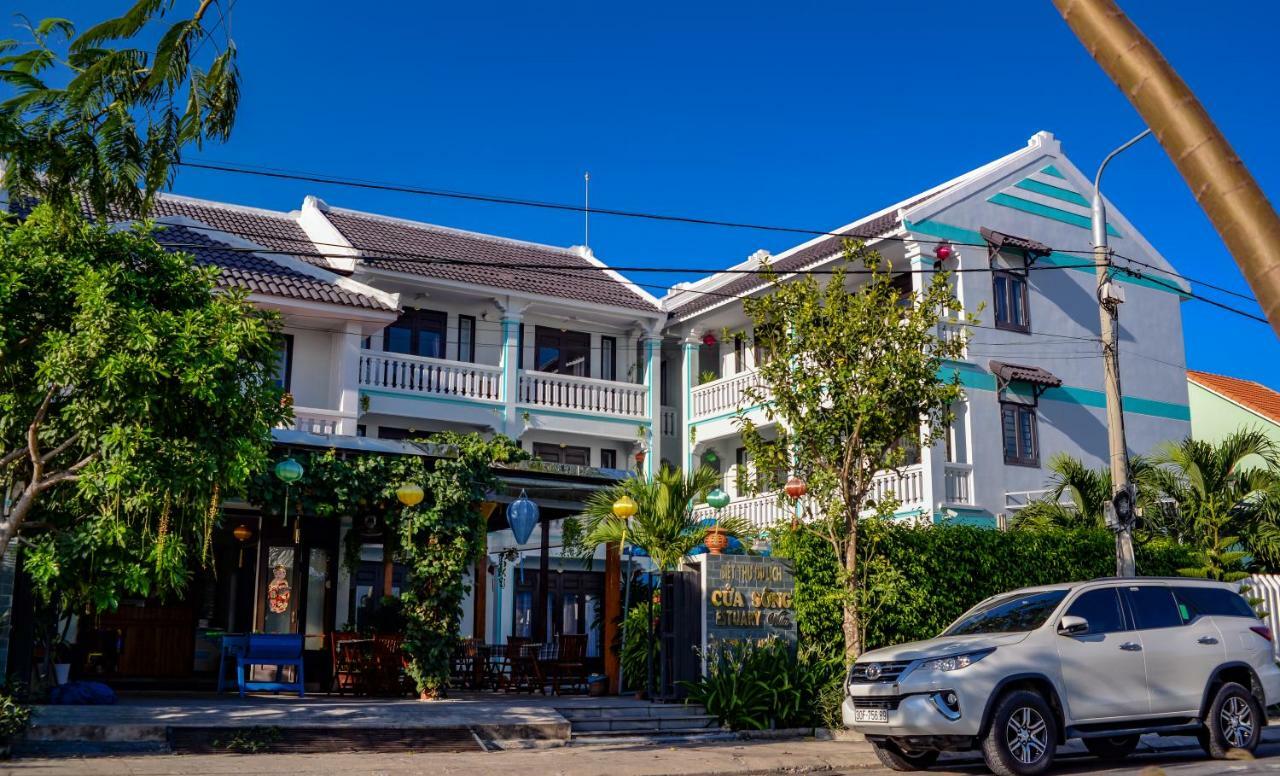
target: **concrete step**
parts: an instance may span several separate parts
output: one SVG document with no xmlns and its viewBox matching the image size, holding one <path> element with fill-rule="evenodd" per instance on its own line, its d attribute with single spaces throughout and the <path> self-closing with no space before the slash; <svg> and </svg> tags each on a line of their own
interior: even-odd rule
<svg viewBox="0 0 1280 776">
<path fill-rule="evenodd" d="M 603 731 L 574 734 L 569 741 L 570 746 L 608 745 L 615 746 L 620 744 L 646 746 L 690 744 L 741 740 L 737 733 L 716 728 L 700 732 L 687 732 L 683 733 L 675 731 L 664 733 L 639 734 L 631 731 Z"/>
<path fill-rule="evenodd" d="M 683 716 L 612 718 L 588 719 L 571 721 L 572 733 L 603 732 L 653 732 L 715 729 L 719 727 L 714 717 L 690 714 Z"/>
<path fill-rule="evenodd" d="M 697 704 L 638 704 L 623 706 L 577 706 L 557 707 L 556 711 L 572 722 L 582 720 L 609 719 L 659 718 L 669 717 L 698 716 L 706 714 L 705 709 Z"/>
</svg>

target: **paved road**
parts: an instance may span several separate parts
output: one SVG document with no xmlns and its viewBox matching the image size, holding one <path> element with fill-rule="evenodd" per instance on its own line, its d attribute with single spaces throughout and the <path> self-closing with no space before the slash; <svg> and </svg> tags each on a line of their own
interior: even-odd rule
<svg viewBox="0 0 1280 776">
<path fill-rule="evenodd" d="M 1106 764 L 1094 758 L 1079 756 L 1061 757 L 1050 774 L 1104 774 L 1108 776 L 1156 776 L 1161 773 L 1170 776 L 1217 776 L 1224 774 L 1280 774 L 1280 742 L 1259 747 L 1254 761 L 1216 761 L 1207 759 L 1199 749 L 1191 749 L 1173 753 L 1134 755 L 1118 766 Z M 981 764 L 958 768 L 938 767 L 927 772 L 931 776 L 985 776 L 990 773 Z M 902 776 L 894 771 L 876 769 L 860 769 L 843 772 L 851 776 Z"/>
</svg>

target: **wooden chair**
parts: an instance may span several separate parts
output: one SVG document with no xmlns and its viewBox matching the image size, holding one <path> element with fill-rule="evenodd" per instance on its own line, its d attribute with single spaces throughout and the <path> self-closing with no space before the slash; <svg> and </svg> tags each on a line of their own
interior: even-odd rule
<svg viewBox="0 0 1280 776">
<path fill-rule="evenodd" d="M 329 634 L 329 641 L 331 652 L 332 669 L 329 689 L 331 693 L 335 691 L 340 695 L 349 690 L 355 693 L 363 668 L 355 653 L 346 642 L 356 639 L 358 634 L 350 632 L 334 632 Z"/>
<path fill-rule="evenodd" d="M 408 678 L 405 671 L 407 660 L 402 648 L 404 637 L 399 634 L 376 634 L 374 638 L 372 669 L 374 676 L 370 677 L 371 683 L 378 691 L 388 694 L 397 695 L 404 694 L 408 688 Z"/>
<path fill-rule="evenodd" d="M 473 638 L 463 638 L 451 659 L 451 681 L 457 686 L 464 689 L 480 689 L 481 675 L 479 670 L 480 650 L 478 641 Z"/>
<path fill-rule="evenodd" d="M 507 691 L 513 690 L 514 674 L 514 668 L 521 660 L 520 656 L 523 649 L 529 642 L 529 638 L 512 636 L 508 638 L 505 646 L 502 651 L 493 662 L 493 667 L 496 675 L 495 680 L 496 685 Z"/>
<path fill-rule="evenodd" d="M 562 634 L 559 638 L 559 654 L 554 663 L 553 690 L 554 694 L 561 694 L 561 689 L 567 683 L 570 687 L 579 688 L 584 692 L 588 689 L 588 676 L 586 660 L 587 634 Z"/>
</svg>

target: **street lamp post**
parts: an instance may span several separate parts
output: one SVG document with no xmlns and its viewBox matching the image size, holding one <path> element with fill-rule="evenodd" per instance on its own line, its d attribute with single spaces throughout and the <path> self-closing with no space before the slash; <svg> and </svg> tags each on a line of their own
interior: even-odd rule
<svg viewBox="0 0 1280 776">
<path fill-rule="evenodd" d="M 626 536 L 630 518 L 635 515 L 638 510 L 638 505 L 631 497 L 624 495 L 613 504 L 612 510 L 614 515 L 623 521 L 623 530 L 619 550 L 620 554 L 626 551 Z M 627 552 L 627 560 L 626 573 L 623 578 L 624 588 L 624 603 L 622 619 L 620 653 L 625 651 L 626 641 L 626 631 L 629 609 L 631 582 L 630 578 L 631 570 L 631 555 Z M 625 674 L 625 662 L 619 659 L 619 693 L 622 693 Z"/>
</svg>

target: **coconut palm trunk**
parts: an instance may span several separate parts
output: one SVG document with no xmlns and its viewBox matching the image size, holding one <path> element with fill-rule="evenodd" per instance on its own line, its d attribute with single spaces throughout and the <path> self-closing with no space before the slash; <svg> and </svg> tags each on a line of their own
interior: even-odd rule
<svg viewBox="0 0 1280 776">
<path fill-rule="evenodd" d="M 1238 264 L 1274 330 L 1280 336 L 1280 258 L 1274 248 L 1280 241 L 1280 218 L 1248 170 L 1193 93 L 1161 53 L 1112 0 L 1053 0 L 1055 6 L 1091 55 L 1128 98 L 1161 143 Z"/>
</svg>

